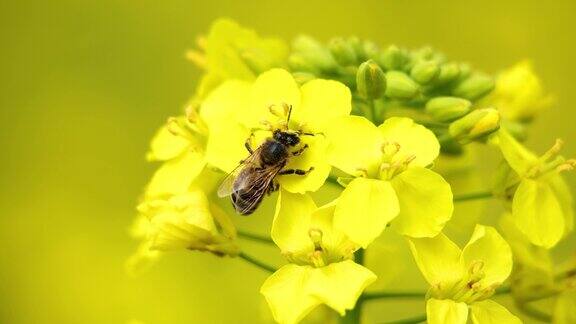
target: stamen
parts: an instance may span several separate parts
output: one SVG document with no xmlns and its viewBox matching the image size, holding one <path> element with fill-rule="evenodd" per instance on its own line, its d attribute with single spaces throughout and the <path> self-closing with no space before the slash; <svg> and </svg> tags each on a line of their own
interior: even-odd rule
<svg viewBox="0 0 576 324">
<path fill-rule="evenodd" d="M 323 251 L 322 243 L 322 239 L 323 235 L 322 231 L 318 229 L 310 229 L 308 234 L 314 245 L 315 251 Z"/>
<path fill-rule="evenodd" d="M 185 55 L 186 59 L 187 59 L 193 63 L 198 67 L 202 69 L 207 69 L 207 60 L 206 56 L 202 53 L 196 50 L 188 50 Z"/>
<path fill-rule="evenodd" d="M 556 167 L 556 171 L 558 172 L 571 171 L 575 169 L 576 167 L 576 159 L 571 159 L 569 160 L 568 160 Z"/>
<path fill-rule="evenodd" d="M 553 146 L 546 152 L 540 157 L 541 162 L 546 162 L 558 155 L 564 144 L 563 140 L 557 138 Z"/>
</svg>

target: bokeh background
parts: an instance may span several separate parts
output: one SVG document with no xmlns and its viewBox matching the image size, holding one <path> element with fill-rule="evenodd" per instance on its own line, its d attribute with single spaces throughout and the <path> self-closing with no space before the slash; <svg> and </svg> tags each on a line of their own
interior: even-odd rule
<svg viewBox="0 0 576 324">
<path fill-rule="evenodd" d="M 450 58 L 465 60 L 488 72 L 495 72 L 525 58 L 531 58 L 547 89 L 556 94 L 558 103 L 536 121 L 528 144 L 540 152 L 548 147 L 557 136 L 566 139 L 565 155 L 576 156 L 575 106 L 576 50 L 576 2 L 572 0 L 544 1 L 533 0 L 431 1 L 315 1 L 305 0 L 267 1 L 102 0 L 66 1 L 0 1 L 0 323 L 215 323 L 250 323 L 266 318 L 267 310 L 258 291 L 267 274 L 238 260 L 222 259 L 198 253 L 173 253 L 135 279 L 124 272 L 124 261 L 136 247 L 127 230 L 135 214 L 134 206 L 154 167 L 143 160 L 149 139 L 165 118 L 179 112 L 193 91 L 201 72 L 184 59 L 184 53 L 217 17 L 228 16 L 264 35 L 275 35 L 288 39 L 305 32 L 324 40 L 335 35 L 369 37 L 381 44 L 395 43 L 412 47 L 430 44 L 446 52 Z M 398 311 L 392 302 L 369 306 L 373 313 L 392 314 Z M 576 177 L 573 173 L 567 180 L 576 190 Z M 259 247 L 245 244 L 254 251 Z"/>
</svg>

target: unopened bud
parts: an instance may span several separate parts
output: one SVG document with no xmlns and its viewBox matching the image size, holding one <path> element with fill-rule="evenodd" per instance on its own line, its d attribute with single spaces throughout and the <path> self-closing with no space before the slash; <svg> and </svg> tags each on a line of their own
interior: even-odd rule
<svg viewBox="0 0 576 324">
<path fill-rule="evenodd" d="M 440 70 L 437 63 L 430 61 L 422 61 L 415 64 L 412 68 L 410 72 L 411 77 L 416 81 L 421 84 L 426 84 L 430 82 L 438 76 Z"/>
<path fill-rule="evenodd" d="M 308 36 L 299 36 L 294 40 L 293 45 L 293 51 L 299 55 L 306 63 L 313 66 L 322 71 L 331 71 L 335 69 L 337 65 L 329 50 L 324 47 L 324 46 L 314 39 Z"/>
<path fill-rule="evenodd" d="M 320 73 L 320 72 L 319 68 L 313 65 L 312 62 L 307 60 L 302 56 L 298 54 L 293 54 L 295 55 L 291 55 L 288 59 L 288 64 L 291 69 L 291 70 L 301 72 L 307 72 L 316 74 Z"/>
<path fill-rule="evenodd" d="M 467 115 L 453 122 L 449 127 L 449 133 L 455 139 L 465 143 L 475 140 L 490 134 L 499 129 L 500 125 L 500 115 L 496 109 L 490 108 L 483 109 L 480 109 L 473 111 Z"/>
<path fill-rule="evenodd" d="M 245 50 L 241 52 L 240 51 L 239 55 L 242 60 L 250 70 L 252 70 L 255 74 L 259 74 L 273 67 L 274 63 L 265 53 L 259 52 L 255 50 Z"/>
<path fill-rule="evenodd" d="M 356 64 L 357 60 L 357 56 L 354 47 L 348 42 L 342 38 L 335 38 L 330 42 L 329 47 L 331 53 L 337 63 L 343 66 L 348 66 Z"/>
<path fill-rule="evenodd" d="M 459 97 L 462 97 L 471 100 L 476 100 L 482 97 L 490 92 L 494 89 L 494 80 L 489 76 L 484 74 L 476 73 L 465 79 L 459 83 L 453 91 L 453 94 Z"/>
<path fill-rule="evenodd" d="M 410 99 L 414 97 L 418 94 L 420 90 L 420 86 L 416 82 L 403 72 L 395 71 L 391 71 L 386 73 L 386 96 L 395 99 Z"/>
<path fill-rule="evenodd" d="M 428 101 L 425 108 L 427 113 L 435 120 L 442 122 L 452 121 L 461 117 L 467 114 L 470 110 L 471 105 L 472 105 L 470 101 L 465 99 L 454 97 L 437 97 Z"/>
<path fill-rule="evenodd" d="M 441 65 L 439 73 L 436 82 L 440 84 L 445 84 L 455 80 L 455 79 L 459 77 L 460 73 L 460 69 L 458 65 L 455 63 L 447 63 L 449 64 Z"/>
<path fill-rule="evenodd" d="M 408 59 L 406 52 L 394 45 L 392 45 L 385 50 L 382 54 L 380 58 L 380 62 L 386 70 L 401 70 L 406 63 Z"/>
<path fill-rule="evenodd" d="M 377 63 L 371 60 L 368 60 L 360 65 L 357 72 L 356 77 L 357 89 L 359 93 L 363 98 L 372 100 L 380 98 L 384 95 L 387 87 L 386 77 L 384 73 Z"/>
<path fill-rule="evenodd" d="M 301 85 L 316 78 L 316 77 L 313 73 L 305 72 L 295 72 L 292 74 L 296 82 Z"/>
</svg>

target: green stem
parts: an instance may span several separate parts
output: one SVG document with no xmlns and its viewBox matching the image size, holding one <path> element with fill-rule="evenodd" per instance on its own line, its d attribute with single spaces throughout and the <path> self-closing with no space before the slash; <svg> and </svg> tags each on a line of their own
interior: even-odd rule
<svg viewBox="0 0 576 324">
<path fill-rule="evenodd" d="M 358 303 L 355 308 L 347 312 L 344 317 L 340 317 L 339 324 L 359 324 L 360 322 L 361 310 L 360 303 L 361 299 L 359 299 Z"/>
<path fill-rule="evenodd" d="M 426 321 L 427 317 L 425 314 L 422 314 L 422 315 L 415 317 L 386 322 L 382 323 L 383 324 L 407 324 L 420 323 Z"/>
<path fill-rule="evenodd" d="M 342 187 L 342 185 L 338 182 L 337 177 L 333 176 L 334 175 L 329 175 L 327 179 L 326 177 L 326 182 L 328 182 L 336 185 L 340 187 Z"/>
<path fill-rule="evenodd" d="M 511 293 L 511 287 L 500 287 L 495 291 L 494 295 L 503 295 Z"/>
<path fill-rule="evenodd" d="M 472 200 L 489 198 L 493 197 L 493 195 L 491 191 L 487 191 L 483 192 L 480 192 L 463 194 L 455 195 L 454 194 L 453 201 L 458 202 L 467 201 Z"/>
<path fill-rule="evenodd" d="M 535 319 L 539 320 L 543 322 L 550 323 L 551 321 L 551 316 L 548 314 L 537 309 L 530 305 L 526 304 L 519 304 L 518 307 L 522 312 L 531 317 Z"/>
<path fill-rule="evenodd" d="M 238 229 L 237 234 L 238 236 L 242 238 L 248 239 L 253 241 L 262 242 L 260 243 L 274 244 L 274 242 L 268 237 L 262 235 L 254 234 L 246 232 L 240 231 Z"/>
<path fill-rule="evenodd" d="M 376 299 L 399 298 L 420 298 L 424 299 L 426 295 L 426 293 L 422 292 L 376 292 L 372 293 L 365 293 L 363 296 L 363 300 L 367 301 Z"/>
<path fill-rule="evenodd" d="M 241 252 L 238 254 L 238 258 L 239 257 L 255 266 L 259 267 L 259 268 L 271 273 L 275 272 L 277 269 L 272 266 L 269 265 L 258 260 L 251 256 L 244 253 L 245 252 Z"/>
</svg>

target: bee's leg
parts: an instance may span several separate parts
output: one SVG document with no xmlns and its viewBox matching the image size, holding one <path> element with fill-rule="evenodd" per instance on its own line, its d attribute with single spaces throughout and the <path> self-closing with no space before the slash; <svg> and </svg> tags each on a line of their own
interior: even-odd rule
<svg viewBox="0 0 576 324">
<path fill-rule="evenodd" d="M 304 150 L 308 148 L 308 144 L 305 144 L 303 147 L 298 150 L 291 153 L 293 155 L 291 156 L 296 156 L 301 155 L 304 151 Z"/>
<path fill-rule="evenodd" d="M 278 173 L 280 175 L 293 175 L 291 174 L 300 175 L 305 175 L 310 172 L 314 170 L 314 167 L 310 167 L 308 170 L 294 169 L 287 169 L 283 170 Z"/>
<path fill-rule="evenodd" d="M 246 139 L 245 143 L 245 147 L 250 154 L 253 154 L 254 151 L 252 147 L 252 143 L 254 138 L 254 134 L 253 131 L 247 139 Z"/>
<path fill-rule="evenodd" d="M 267 194 L 269 195 L 274 192 L 278 190 L 279 188 L 279 183 L 275 181 L 271 182 L 267 189 Z"/>
</svg>

